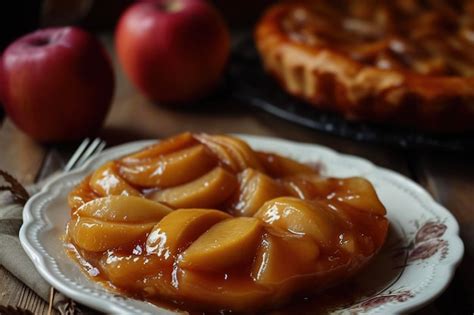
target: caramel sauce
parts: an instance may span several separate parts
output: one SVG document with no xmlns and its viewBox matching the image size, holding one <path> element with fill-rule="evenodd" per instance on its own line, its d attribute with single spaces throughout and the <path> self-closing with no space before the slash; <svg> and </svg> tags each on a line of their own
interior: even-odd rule
<svg viewBox="0 0 474 315">
<path fill-rule="evenodd" d="M 282 307 L 303 292 L 321 292 L 353 276 L 372 259 L 384 243 L 388 226 L 384 208 L 370 183 L 362 178 L 339 179 L 322 177 L 311 167 L 278 155 L 254 151 L 243 141 L 227 136 L 202 135 L 191 137 L 187 134 L 182 134 L 136 153 L 106 164 L 84 179 L 69 195 L 72 217 L 68 227 L 65 242 L 69 254 L 89 277 L 122 294 L 155 303 L 170 309 L 183 309 L 195 312 L 254 312 Z M 201 169 L 181 176 L 178 170 L 189 170 L 189 162 Z M 166 205 L 158 200 L 165 192 L 173 197 Z M 254 181 L 251 186 L 243 175 L 251 170 Z M 226 177 L 213 176 L 217 167 L 221 167 Z M 164 171 L 170 169 L 180 178 L 173 178 Z M 186 204 L 190 206 L 175 209 L 173 204 Z M 207 162 L 199 164 L 196 160 L 204 157 Z M 232 200 L 240 200 L 238 207 Z M 205 208 L 204 204 L 219 210 Z M 228 180 L 236 183 L 229 187 Z M 245 192 L 246 198 L 239 198 Z"/>
</svg>

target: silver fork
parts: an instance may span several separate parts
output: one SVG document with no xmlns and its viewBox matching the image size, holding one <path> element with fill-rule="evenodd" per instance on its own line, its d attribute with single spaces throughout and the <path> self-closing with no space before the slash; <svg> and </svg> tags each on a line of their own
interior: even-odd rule
<svg viewBox="0 0 474 315">
<path fill-rule="evenodd" d="M 89 138 L 85 138 L 79 146 L 69 160 L 64 168 L 64 171 L 69 171 L 82 165 L 93 156 L 101 152 L 106 146 L 106 142 L 98 137 L 91 141 Z"/>
</svg>

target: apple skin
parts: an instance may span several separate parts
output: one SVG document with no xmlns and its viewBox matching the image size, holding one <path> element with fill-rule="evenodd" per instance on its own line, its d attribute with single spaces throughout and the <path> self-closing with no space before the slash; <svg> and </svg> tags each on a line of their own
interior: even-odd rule
<svg viewBox="0 0 474 315">
<path fill-rule="evenodd" d="M 156 0 L 138 2 L 130 6 L 121 17 L 117 26 L 115 35 L 116 47 L 119 59 L 125 72 L 134 85 L 146 95 L 151 100 L 163 103 L 178 103 L 191 102 L 205 96 L 216 86 L 225 67 L 229 56 L 230 37 L 226 25 L 216 9 L 204 0 Z"/>
<path fill-rule="evenodd" d="M 95 134 L 101 127 L 110 106 L 115 84 L 113 70 L 108 56 L 99 41 L 88 33 L 76 27 L 59 27 L 39 30 L 21 37 L 6 48 L 0 60 L 0 96 L 7 114 L 18 127 L 33 138 L 42 142 L 54 142 L 78 139 Z"/>
</svg>

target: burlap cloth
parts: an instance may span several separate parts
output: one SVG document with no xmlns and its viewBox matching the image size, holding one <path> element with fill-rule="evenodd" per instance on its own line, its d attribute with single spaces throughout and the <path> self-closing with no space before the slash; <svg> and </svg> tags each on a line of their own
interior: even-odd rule
<svg viewBox="0 0 474 315">
<path fill-rule="evenodd" d="M 47 302 L 55 309 L 62 314 L 67 314 L 90 313 L 83 307 L 79 308 L 72 300 L 55 290 L 40 276 L 32 262 L 24 251 L 20 243 L 19 236 L 19 231 L 22 224 L 22 217 L 23 205 L 14 199 L 10 192 L 0 192 L 0 264 Z M 50 178 L 37 184 L 26 188 L 30 195 L 34 194 L 39 188 L 52 178 Z"/>
</svg>

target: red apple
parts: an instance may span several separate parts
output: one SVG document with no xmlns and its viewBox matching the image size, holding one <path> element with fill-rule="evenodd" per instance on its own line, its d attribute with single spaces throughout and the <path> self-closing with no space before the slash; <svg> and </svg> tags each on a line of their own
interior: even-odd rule
<svg viewBox="0 0 474 315">
<path fill-rule="evenodd" d="M 18 127 L 37 140 L 47 142 L 77 139 L 96 133 L 101 126 L 109 108 L 114 88 L 114 76 L 112 67 L 109 59 L 101 44 L 91 35 L 77 27 L 64 27 L 43 29 L 24 36 L 12 43 L 4 52 L 0 61 L 0 96 L 8 115 Z"/>
<path fill-rule="evenodd" d="M 204 96 L 215 87 L 225 67 L 229 53 L 229 34 L 226 26 L 220 15 L 210 4 L 203 0 L 157 0 L 138 2 L 127 9 L 120 19 L 116 31 L 116 46 L 119 59 L 126 73 L 133 83 L 149 98 L 155 101 L 167 103 L 178 103 L 192 101 Z"/>
</svg>

